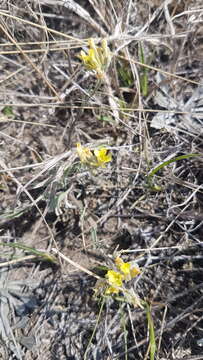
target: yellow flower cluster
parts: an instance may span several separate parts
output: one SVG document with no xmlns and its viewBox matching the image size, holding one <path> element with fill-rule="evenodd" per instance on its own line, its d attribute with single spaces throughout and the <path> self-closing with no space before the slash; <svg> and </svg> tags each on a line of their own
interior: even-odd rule
<svg viewBox="0 0 203 360">
<path fill-rule="evenodd" d="M 77 143 L 77 152 L 81 162 L 87 165 L 95 167 L 100 167 L 104 168 L 106 167 L 106 163 L 110 162 L 112 159 L 112 155 L 107 152 L 109 151 L 105 148 L 96 149 L 93 151 L 86 147 L 84 147 L 79 143 Z"/>
<path fill-rule="evenodd" d="M 115 264 L 118 270 L 119 271 L 110 270 L 109 269 L 106 275 L 106 277 L 109 285 L 110 285 L 106 290 L 106 294 L 118 294 L 120 290 L 123 290 L 123 281 L 129 281 L 137 276 L 140 272 L 139 268 L 136 266 L 134 266 L 130 263 L 125 263 L 121 258 L 117 257 L 115 260 Z"/>
<path fill-rule="evenodd" d="M 108 66 L 109 66 L 111 59 L 111 54 L 109 48 L 108 48 L 106 39 L 102 39 L 101 47 L 97 47 L 95 44 L 93 39 L 89 39 L 88 41 L 89 49 L 87 54 L 83 51 L 82 50 L 78 56 L 82 61 L 84 65 L 87 70 L 95 71 L 97 76 L 97 78 L 101 79 L 104 77 L 104 73 Z"/>
</svg>

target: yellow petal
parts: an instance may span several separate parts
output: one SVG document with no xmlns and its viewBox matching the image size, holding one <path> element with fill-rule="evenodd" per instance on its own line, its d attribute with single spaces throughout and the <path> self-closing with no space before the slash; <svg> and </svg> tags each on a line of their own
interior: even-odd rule
<svg viewBox="0 0 203 360">
<path fill-rule="evenodd" d="M 77 143 L 77 152 L 80 158 L 81 162 L 86 163 L 88 163 L 91 159 L 93 156 L 93 155 L 89 148 L 82 147 L 80 143 Z"/>
<path fill-rule="evenodd" d="M 96 48 L 96 46 L 94 42 L 94 39 L 90 38 L 89 40 L 88 38 L 88 44 L 91 49 L 95 50 Z"/>
<path fill-rule="evenodd" d="M 137 267 L 132 267 L 134 268 L 130 269 L 130 273 L 131 279 L 135 277 L 141 273 L 140 269 Z"/>
<path fill-rule="evenodd" d="M 105 292 L 106 295 L 112 294 L 116 293 L 116 295 L 119 291 L 119 289 L 112 286 L 111 286 L 107 288 Z"/>
<path fill-rule="evenodd" d="M 130 267 L 131 267 L 130 263 L 124 263 L 119 266 L 121 267 L 119 267 L 121 272 L 122 272 L 126 275 L 130 274 Z"/>
<path fill-rule="evenodd" d="M 86 61 L 87 61 L 88 56 L 83 50 L 82 52 L 81 50 L 80 55 L 77 56 L 81 59 L 81 60 L 85 62 Z"/>
<path fill-rule="evenodd" d="M 113 270 L 109 270 L 106 275 L 107 278 L 110 285 L 120 287 L 122 286 L 123 275 Z"/>
<path fill-rule="evenodd" d="M 106 148 L 102 148 L 100 149 L 95 149 L 94 151 L 94 155 L 96 156 L 99 166 L 105 167 L 105 163 L 107 163 L 111 161 L 112 160 L 112 156 L 111 154 L 107 154 L 107 150 L 108 151 Z"/>
<path fill-rule="evenodd" d="M 122 259 L 120 257 L 116 257 L 115 262 L 115 263 L 118 268 L 118 270 L 123 263 L 124 263 Z"/>
<path fill-rule="evenodd" d="M 134 266 L 133 264 L 129 262 L 125 263 L 121 258 L 117 257 L 115 260 L 115 263 L 119 271 L 121 271 L 124 275 L 124 280 L 128 281 L 134 278 L 138 275 L 140 274 L 140 270 L 138 266 Z"/>
<path fill-rule="evenodd" d="M 101 80 L 104 76 L 104 72 L 107 68 L 111 60 L 111 56 L 109 48 L 108 48 L 106 39 L 103 39 L 102 42 L 101 47 L 96 46 L 94 40 L 92 38 L 88 40 L 89 49 L 88 50 L 88 54 L 87 54 L 83 51 L 80 52 L 80 55 L 77 56 L 82 60 L 84 65 L 87 70 L 93 70 L 96 74 L 97 78 L 101 78 Z"/>
</svg>

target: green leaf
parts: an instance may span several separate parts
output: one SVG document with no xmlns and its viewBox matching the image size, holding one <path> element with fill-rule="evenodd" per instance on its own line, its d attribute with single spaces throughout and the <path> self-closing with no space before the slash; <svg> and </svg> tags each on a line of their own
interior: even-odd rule
<svg viewBox="0 0 203 360">
<path fill-rule="evenodd" d="M 180 160 L 189 159 L 189 158 L 201 156 L 201 154 L 195 153 L 191 153 L 189 154 L 183 155 L 176 157 L 173 158 L 169 160 L 165 161 L 157 166 L 149 172 L 147 176 L 148 180 L 149 180 L 160 170 L 166 166 L 172 163 Z"/>
</svg>

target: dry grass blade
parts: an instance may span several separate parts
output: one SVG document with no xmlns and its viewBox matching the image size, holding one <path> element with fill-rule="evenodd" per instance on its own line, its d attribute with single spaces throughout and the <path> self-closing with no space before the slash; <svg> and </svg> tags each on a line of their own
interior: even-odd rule
<svg viewBox="0 0 203 360">
<path fill-rule="evenodd" d="M 95 274 L 91 271 L 87 269 L 86 269 L 82 266 L 73 261 L 69 258 L 56 249 L 54 248 L 52 248 L 53 253 L 59 256 L 59 257 L 67 262 L 73 266 L 77 269 L 97 279 L 98 280 L 102 279 L 101 278 L 100 276 L 99 278 L 99 276 Z"/>
<path fill-rule="evenodd" d="M 93 19 L 90 15 L 87 10 L 86 10 L 76 2 L 73 0 L 65 0 L 61 1 L 49 0 L 40 0 L 40 3 L 43 4 L 56 5 L 63 6 L 67 8 L 75 13 L 80 17 L 86 21 L 87 21 L 90 26 L 91 26 L 103 36 L 106 36 L 106 33 L 100 25 L 95 21 Z"/>
<path fill-rule="evenodd" d="M 76 38 L 67 34 L 60 32 L 45 26 L 32 22 L 28 20 L 26 20 L 22 18 L 17 17 L 5 12 L 0 11 L 0 15 L 5 17 L 10 18 L 14 20 L 17 20 L 25 24 L 28 24 L 32 26 L 40 29 L 45 30 L 56 35 L 60 35 L 60 36 L 70 40 L 70 39 L 76 41 L 76 43 L 81 45 L 84 44 L 84 41 L 78 38 Z M 19 45 L 21 44 L 20 42 Z"/>
<path fill-rule="evenodd" d="M 0 23 L 0 27 L 2 31 L 11 42 L 17 47 L 19 51 L 23 56 L 27 62 L 31 65 L 36 72 L 40 75 L 47 85 L 56 96 L 60 102 L 60 98 L 57 92 L 54 88 L 52 84 L 49 81 L 44 75 L 27 55 L 16 42 L 9 33 L 6 28 L 5 22 L 3 25 L 1 24 Z"/>
<path fill-rule="evenodd" d="M 48 50 L 44 49 L 28 49 L 24 50 L 24 49 L 22 50 L 10 50 L 0 51 L 0 55 L 4 55 L 21 54 L 23 50 L 24 55 L 25 54 L 44 53 Z M 67 45 L 68 46 L 60 47 L 49 47 L 49 52 L 61 51 L 68 50 L 71 48 Z"/>
<path fill-rule="evenodd" d="M 46 220 L 37 203 L 30 194 L 24 186 L 15 178 L 11 172 L 7 167 L 3 161 L 4 160 L 0 160 L 0 165 L 9 175 L 14 181 L 17 184 L 19 191 L 23 191 L 27 195 L 28 199 L 30 199 L 32 204 L 34 205 L 40 214 L 43 220 L 46 225 L 52 240 L 54 241 L 53 233 L 52 232 Z"/>
<path fill-rule="evenodd" d="M 105 5 L 106 5 L 104 1 L 100 0 L 89 0 L 90 3 L 101 20 L 108 30 L 108 23 L 106 19 L 105 18 L 104 9 Z M 105 36 L 105 32 L 101 35 Z"/>
<path fill-rule="evenodd" d="M 191 80 L 175 74 L 165 71 L 159 68 L 154 67 L 143 63 L 136 60 L 130 59 L 130 61 L 142 67 L 144 67 L 148 69 L 153 70 L 169 77 L 170 78 L 178 79 L 184 81 L 188 82 L 189 83 L 201 86 L 202 84 L 199 82 Z M 124 57 L 119 55 L 116 56 L 118 56 L 122 59 L 128 60 Z"/>
</svg>

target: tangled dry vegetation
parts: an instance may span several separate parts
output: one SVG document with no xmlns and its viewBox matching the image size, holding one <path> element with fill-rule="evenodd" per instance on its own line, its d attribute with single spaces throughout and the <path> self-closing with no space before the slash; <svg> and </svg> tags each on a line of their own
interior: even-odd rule
<svg viewBox="0 0 203 360">
<path fill-rule="evenodd" d="M 0 359 L 35 359 L 37 360 L 128 359 L 191 360 L 203 359 L 203 241 L 203 164 L 202 160 L 203 148 L 203 99 L 202 70 L 203 8 L 200 0 L 139 0 L 53 0 L 2 0 L 0 6 L 0 83 L 0 243 L 1 247 L 0 270 Z M 142 272 L 131 280 L 131 287 L 139 300 L 133 305 L 120 294 L 119 302 L 114 295 L 96 298 L 92 294 L 98 277 L 104 277 L 107 270 L 111 269 L 115 253 L 126 262 L 136 261 Z M 97 48 L 105 38 L 110 51 L 110 58 L 103 75 L 87 70 L 88 41 L 90 37 Z M 105 149 L 102 154 L 108 157 L 105 166 L 92 168 L 86 164 L 82 164 L 76 150 L 77 143 L 90 151 Z M 148 303 L 148 315 L 142 304 L 143 300 Z M 156 342 L 156 352 L 151 351 Z"/>
</svg>

